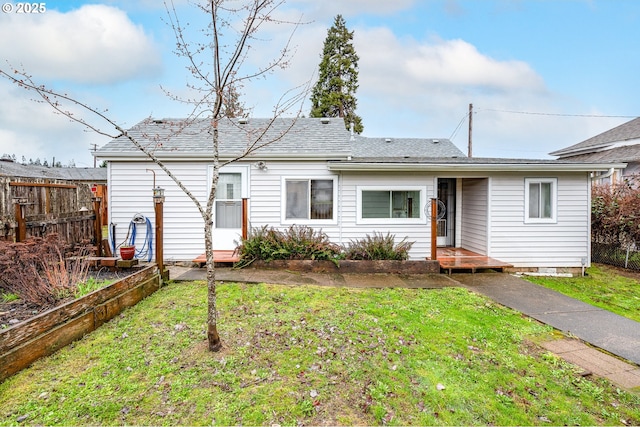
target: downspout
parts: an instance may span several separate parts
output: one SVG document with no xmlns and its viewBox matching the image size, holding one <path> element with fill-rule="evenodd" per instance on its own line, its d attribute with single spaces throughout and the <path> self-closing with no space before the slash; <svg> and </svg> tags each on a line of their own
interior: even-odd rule
<svg viewBox="0 0 640 427">
<path fill-rule="evenodd" d="M 342 171 L 339 171 L 338 178 L 338 221 L 339 239 L 339 243 L 342 247 L 343 243 L 343 238 L 342 234 L 343 230 L 342 205 L 342 200 L 343 196 L 342 192 L 343 188 L 343 180 Z"/>
<path fill-rule="evenodd" d="M 608 172 L 604 174 L 598 175 L 594 175 L 596 174 L 592 173 L 591 180 L 594 181 L 599 179 L 603 179 L 611 177 L 615 172 L 615 168 L 610 168 Z"/>
</svg>

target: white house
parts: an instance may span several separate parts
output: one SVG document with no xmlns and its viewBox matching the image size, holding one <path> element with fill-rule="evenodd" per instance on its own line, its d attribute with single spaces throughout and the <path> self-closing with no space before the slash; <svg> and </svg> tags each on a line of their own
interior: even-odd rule
<svg viewBox="0 0 640 427">
<path fill-rule="evenodd" d="M 590 174 L 622 165 L 551 160 L 529 160 L 468 158 L 447 139 L 368 138 L 350 134 L 341 119 L 278 119 L 266 133 L 264 141 L 287 130 L 278 141 L 263 147 L 249 156 L 222 167 L 215 205 L 214 244 L 216 249 L 234 249 L 239 242 L 242 223 L 242 199 L 247 198 L 249 226 L 283 228 L 296 224 L 321 229 L 336 243 L 345 244 L 374 232 L 393 233 L 398 241 L 404 239 L 415 242 L 410 252 L 411 259 L 431 257 L 431 227 L 428 213 L 431 197 L 440 200 L 437 242 L 439 246 L 462 248 L 512 264 L 517 269 L 558 268 L 579 268 L 590 265 Z M 164 252 L 166 261 L 190 261 L 204 252 L 203 221 L 194 204 L 165 173 L 123 136 L 104 145 L 95 155 L 108 162 L 109 217 L 114 229 L 114 240 L 118 245 L 124 240 L 133 217 L 142 215 L 153 220 L 152 188 L 156 185 L 165 188 L 164 223 Z M 180 120 L 144 120 L 128 132 L 145 143 L 201 202 L 206 202 L 212 169 L 212 139 L 207 120 L 198 121 L 171 138 Z M 219 123 L 220 161 L 233 159 L 264 131 L 268 119 L 225 119 Z M 137 231 L 138 240 L 144 238 L 144 233 Z"/>
</svg>

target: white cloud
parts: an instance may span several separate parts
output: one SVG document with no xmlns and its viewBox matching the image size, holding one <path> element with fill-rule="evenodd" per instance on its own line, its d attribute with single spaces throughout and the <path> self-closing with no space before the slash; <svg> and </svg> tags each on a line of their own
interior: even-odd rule
<svg viewBox="0 0 640 427">
<path fill-rule="evenodd" d="M 66 13 L 50 10 L 43 14 L 0 14 L 0 56 L 16 67 L 22 65 L 26 71 L 41 78 L 63 79 L 76 82 L 104 84 L 118 82 L 137 76 L 157 73 L 161 65 L 158 49 L 142 27 L 136 25 L 119 9 L 103 5 L 87 5 Z"/>
</svg>

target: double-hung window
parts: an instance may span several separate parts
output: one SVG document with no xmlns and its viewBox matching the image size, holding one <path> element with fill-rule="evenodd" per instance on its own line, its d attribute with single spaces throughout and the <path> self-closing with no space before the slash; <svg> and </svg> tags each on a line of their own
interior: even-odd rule
<svg viewBox="0 0 640 427">
<path fill-rule="evenodd" d="M 358 221 L 361 223 L 387 223 L 420 222 L 424 219 L 422 211 L 423 201 L 424 198 L 422 189 L 418 188 L 399 188 L 359 187 L 358 192 Z"/>
<path fill-rule="evenodd" d="M 288 178 L 284 180 L 284 198 L 285 206 L 283 219 L 287 222 L 298 222 L 333 221 L 335 218 L 336 184 L 334 178 L 324 179 Z"/>
<path fill-rule="evenodd" d="M 557 199 L 557 178 L 525 178 L 525 223 L 556 223 Z"/>
</svg>

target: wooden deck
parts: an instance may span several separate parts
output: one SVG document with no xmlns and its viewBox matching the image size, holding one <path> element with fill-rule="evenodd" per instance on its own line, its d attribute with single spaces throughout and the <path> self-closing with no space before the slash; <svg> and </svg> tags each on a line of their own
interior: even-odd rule
<svg viewBox="0 0 640 427">
<path fill-rule="evenodd" d="M 501 271 L 505 268 L 513 267 L 514 266 L 490 257 L 478 254 L 462 248 L 438 248 L 437 257 L 441 268 L 451 274 L 453 270 L 470 270 L 474 274 L 477 270 L 492 269 Z"/>
<path fill-rule="evenodd" d="M 240 261 L 240 257 L 237 250 L 214 250 L 214 263 L 234 263 Z M 206 264 L 206 255 L 207 254 L 203 253 L 193 260 L 193 262 L 202 265 Z"/>
</svg>

